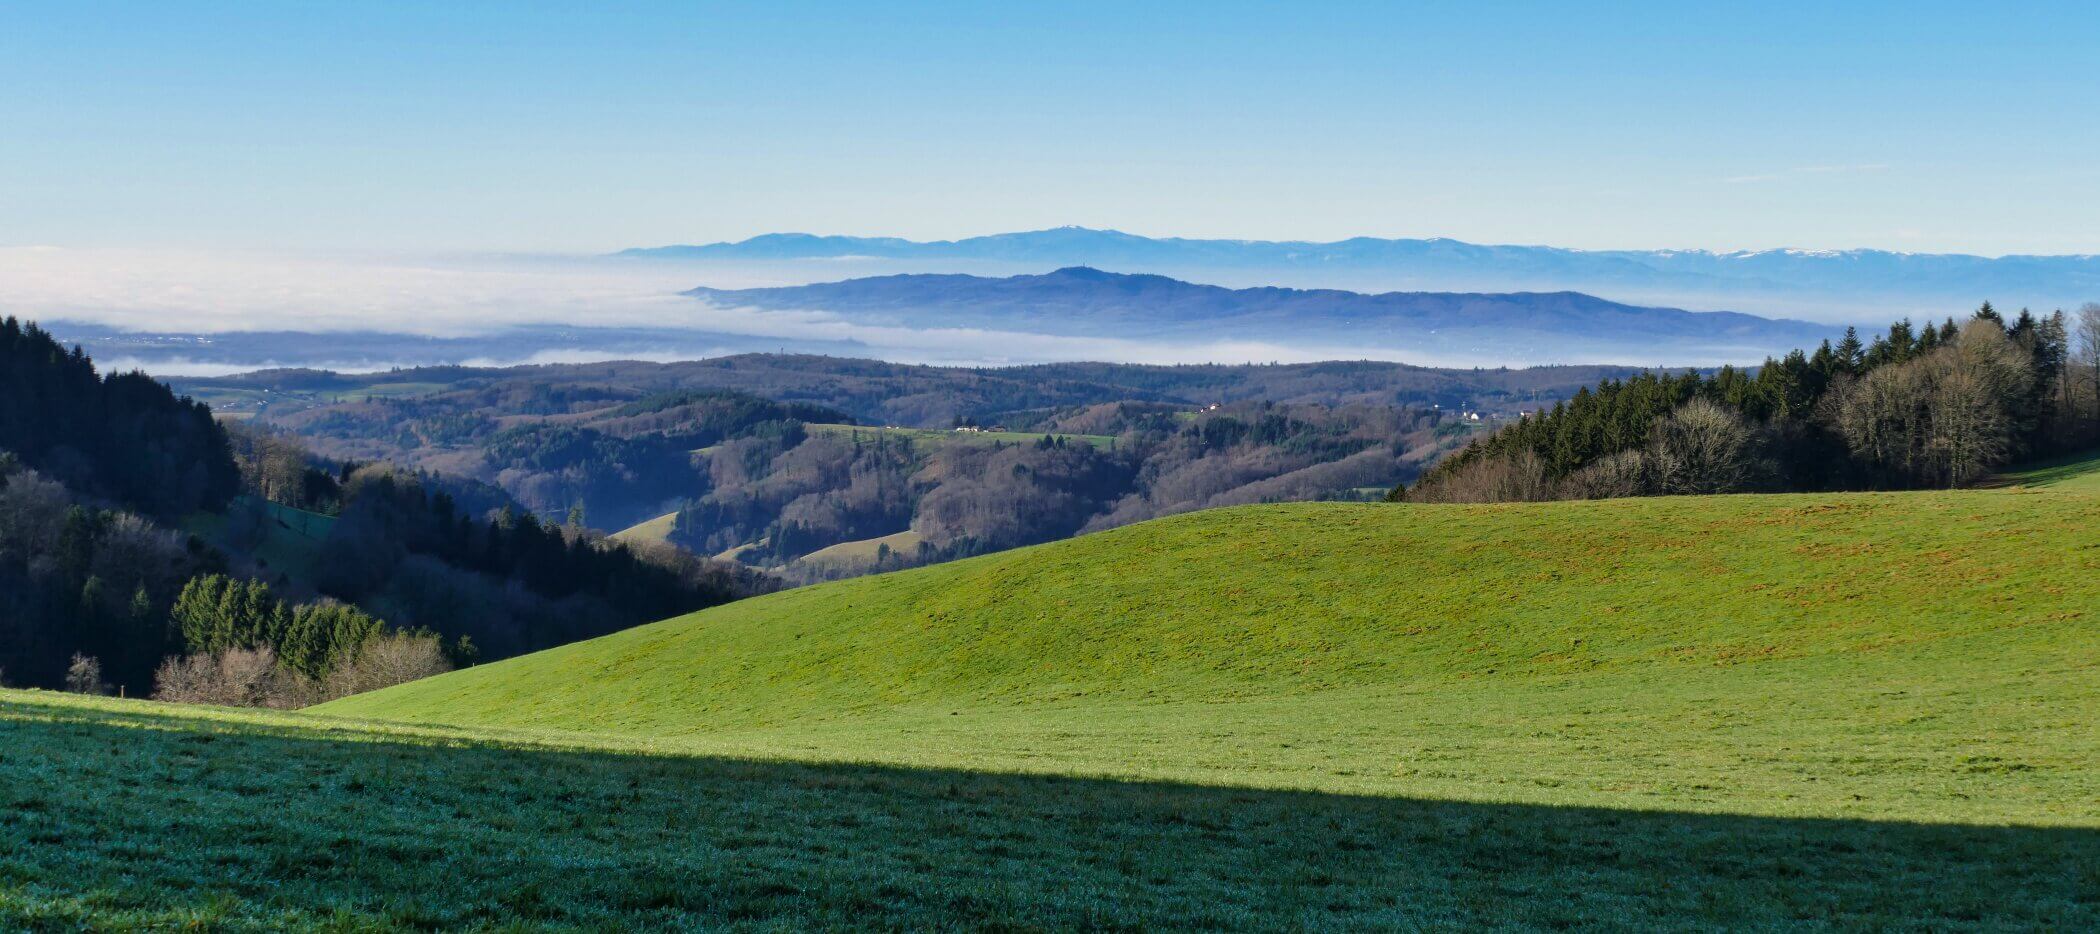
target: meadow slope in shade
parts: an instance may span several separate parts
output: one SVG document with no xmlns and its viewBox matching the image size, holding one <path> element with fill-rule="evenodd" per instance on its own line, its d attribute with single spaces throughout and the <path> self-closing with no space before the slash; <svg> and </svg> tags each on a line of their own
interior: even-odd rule
<svg viewBox="0 0 2100 934">
<path fill-rule="evenodd" d="M 0 690 L 0 927 L 30 930 L 143 927 L 222 930 L 846 928 L 1482 928 L 1791 926 L 2074 929 L 2100 924 L 2100 830 L 1768 818 L 1506 805 L 924 769 L 808 764 L 523 745 L 465 731 L 387 728 L 294 715 L 193 708 Z"/>
<path fill-rule="evenodd" d="M 323 706 L 324 714 L 514 730 L 608 734 L 664 751 L 1096 776 L 1489 802 L 1963 823 L 2100 826 L 2100 675 L 2100 499 L 2068 493 L 1977 492 L 1672 498 L 1499 506 L 1308 504 L 1214 510 L 947 565 L 791 591 Z"/>
</svg>

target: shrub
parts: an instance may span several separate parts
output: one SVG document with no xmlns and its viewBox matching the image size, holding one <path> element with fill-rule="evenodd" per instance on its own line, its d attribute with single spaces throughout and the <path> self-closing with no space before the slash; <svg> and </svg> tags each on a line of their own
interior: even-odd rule
<svg viewBox="0 0 2100 934">
<path fill-rule="evenodd" d="M 237 647 L 167 659 L 156 674 L 156 699 L 171 702 L 292 709 L 322 700 L 315 682 L 279 664 L 276 653 L 266 646 L 257 648 Z"/>
</svg>

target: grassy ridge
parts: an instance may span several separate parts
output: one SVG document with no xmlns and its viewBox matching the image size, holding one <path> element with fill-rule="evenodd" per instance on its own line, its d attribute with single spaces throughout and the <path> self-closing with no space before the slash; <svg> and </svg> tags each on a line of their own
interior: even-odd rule
<svg viewBox="0 0 2100 934">
<path fill-rule="evenodd" d="M 324 706 L 326 714 L 536 731 L 632 736 L 653 750 L 1122 777 L 1503 803 L 1646 808 L 1771 815 L 2099 826 L 2100 675 L 2100 497 L 2009 492 L 1685 498 L 1489 507 L 1311 504 L 1209 511 L 964 562 L 792 591 Z"/>
</svg>

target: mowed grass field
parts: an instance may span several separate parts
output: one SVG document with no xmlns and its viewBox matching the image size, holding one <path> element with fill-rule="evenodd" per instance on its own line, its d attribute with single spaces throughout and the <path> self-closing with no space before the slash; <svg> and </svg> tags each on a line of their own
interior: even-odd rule
<svg viewBox="0 0 2100 934">
<path fill-rule="evenodd" d="M 1944 493 L 1688 498 L 1503 506 L 1304 504 L 1209 511 L 952 564 L 790 591 L 292 714 L 217 713 L 19 692 L 0 696 L 0 915 L 50 928 L 91 920 L 239 925 L 994 926 L 1024 927 L 1845 926 L 2092 928 L 2100 916 L 2100 497 L 2033 489 Z"/>
</svg>

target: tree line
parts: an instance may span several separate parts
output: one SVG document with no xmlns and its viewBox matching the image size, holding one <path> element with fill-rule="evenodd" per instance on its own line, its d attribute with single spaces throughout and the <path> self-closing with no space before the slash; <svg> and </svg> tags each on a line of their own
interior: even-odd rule
<svg viewBox="0 0 2100 934">
<path fill-rule="evenodd" d="M 1488 502 L 1695 493 L 1949 487 L 1968 484 L 2018 459 L 2078 449 L 2100 442 L 2100 305 L 2040 317 L 2024 310 L 2009 320 L 1986 303 L 1965 322 L 1918 326 L 1904 319 L 1866 343 L 1850 328 L 1842 340 L 1767 361 L 1753 373 L 1727 366 L 1711 374 L 1645 372 L 1625 380 L 1606 380 L 1543 413 L 1525 417 L 1442 461 L 1411 485 L 1395 488 L 1388 498 L 1418 502 Z"/>
</svg>

